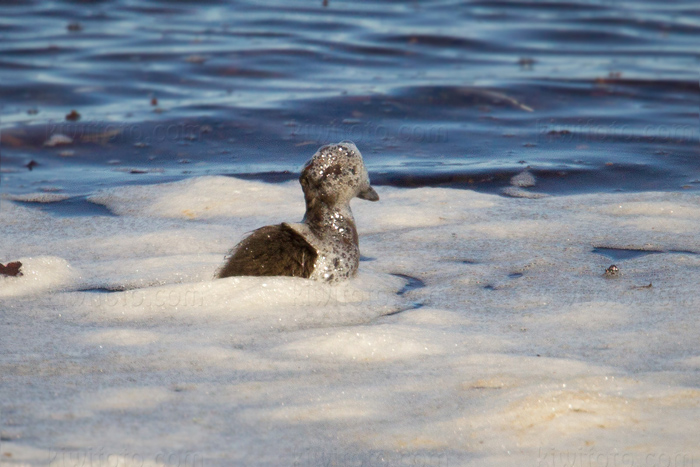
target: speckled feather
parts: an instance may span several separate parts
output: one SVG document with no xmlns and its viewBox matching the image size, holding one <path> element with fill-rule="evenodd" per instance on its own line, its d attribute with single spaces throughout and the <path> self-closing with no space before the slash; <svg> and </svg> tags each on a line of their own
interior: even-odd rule
<svg viewBox="0 0 700 467">
<path fill-rule="evenodd" d="M 377 202 L 378 196 L 370 185 L 369 177 L 359 150 L 351 142 L 321 147 L 303 169 L 300 179 L 306 202 L 306 213 L 301 223 L 287 224 L 264 227 L 255 231 L 233 249 L 227 262 L 219 272 L 218 277 L 249 275 L 258 276 L 294 276 L 329 281 L 337 281 L 349 278 L 356 274 L 360 256 L 357 231 L 349 203 L 355 197 Z"/>
<path fill-rule="evenodd" d="M 237 245 L 226 263 L 219 273 L 219 277 L 254 275 L 255 276 L 294 276 L 307 278 L 311 276 L 317 257 L 317 252 L 307 241 L 287 225 L 282 224 L 278 225 L 268 226 L 256 230 Z"/>
</svg>

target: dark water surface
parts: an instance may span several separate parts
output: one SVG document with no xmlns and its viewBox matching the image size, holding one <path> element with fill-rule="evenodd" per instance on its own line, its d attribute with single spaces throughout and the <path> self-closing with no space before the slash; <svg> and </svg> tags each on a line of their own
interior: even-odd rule
<svg viewBox="0 0 700 467">
<path fill-rule="evenodd" d="M 696 190 L 700 188 L 699 128 L 700 2 L 692 1 L 356 1 L 238 1 L 0 1 L 0 66 L 1 190 L 6 193 L 57 191 L 79 197 L 106 186 L 167 181 L 200 174 L 233 174 L 272 181 L 290 179 L 321 144 L 352 139 L 364 153 L 374 183 L 407 186 L 452 186 L 494 191 L 508 185 L 511 176 L 529 166 L 537 178 L 534 192 L 567 193 L 624 190 Z M 69 145 L 44 146 L 57 133 L 73 139 Z M 73 109 L 81 116 L 76 122 L 65 119 Z"/>
</svg>

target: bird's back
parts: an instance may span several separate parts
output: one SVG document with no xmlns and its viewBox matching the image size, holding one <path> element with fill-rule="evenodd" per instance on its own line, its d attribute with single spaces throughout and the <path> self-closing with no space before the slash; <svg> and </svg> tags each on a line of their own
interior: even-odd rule
<svg viewBox="0 0 700 467">
<path fill-rule="evenodd" d="M 312 274 L 317 257 L 317 251 L 310 245 L 306 239 L 286 224 L 280 224 L 260 228 L 254 231 L 237 245 L 232 252 L 226 263 L 218 273 L 217 277 L 221 278 L 233 276 L 291 276 L 309 278 Z"/>
</svg>

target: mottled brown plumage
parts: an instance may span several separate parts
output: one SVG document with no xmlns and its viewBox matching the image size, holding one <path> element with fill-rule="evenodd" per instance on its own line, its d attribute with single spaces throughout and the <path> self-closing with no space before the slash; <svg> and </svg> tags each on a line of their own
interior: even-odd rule
<svg viewBox="0 0 700 467">
<path fill-rule="evenodd" d="M 355 197 L 375 202 L 380 198 L 370 184 L 369 177 L 360 152 L 352 142 L 341 143 L 321 147 L 304 167 L 300 179 L 306 204 L 306 213 L 301 223 L 286 223 L 264 227 L 255 231 L 236 246 L 217 277 L 222 278 L 232 276 L 292 276 L 332 282 L 349 279 L 356 274 L 359 264 L 360 253 L 357 230 L 349 203 Z"/>
<path fill-rule="evenodd" d="M 234 276 L 291 276 L 309 278 L 313 270 L 317 255 L 316 251 L 301 235 L 285 224 L 278 224 L 257 229 L 238 244 L 218 274 L 219 278 Z"/>
</svg>

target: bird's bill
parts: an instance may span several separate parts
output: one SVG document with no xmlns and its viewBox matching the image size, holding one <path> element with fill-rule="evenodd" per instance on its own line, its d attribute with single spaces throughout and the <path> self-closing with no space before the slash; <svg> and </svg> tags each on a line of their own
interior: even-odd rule
<svg viewBox="0 0 700 467">
<path fill-rule="evenodd" d="M 379 200 L 379 196 L 375 190 L 370 186 L 360 192 L 357 196 L 358 198 L 370 201 L 377 201 Z"/>
</svg>

